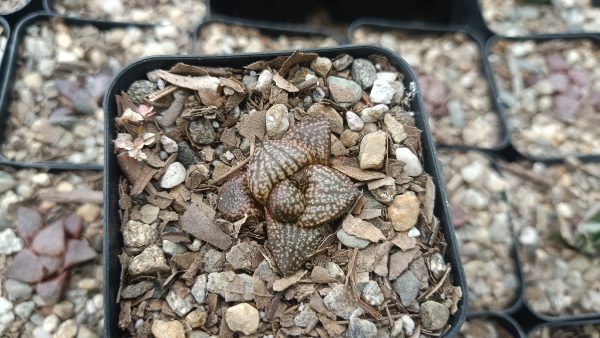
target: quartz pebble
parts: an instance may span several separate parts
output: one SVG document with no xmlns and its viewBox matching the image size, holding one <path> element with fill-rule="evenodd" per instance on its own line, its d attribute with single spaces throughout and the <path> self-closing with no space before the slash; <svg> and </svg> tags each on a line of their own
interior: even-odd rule
<svg viewBox="0 0 600 338">
<path fill-rule="evenodd" d="M 361 141 L 360 148 L 359 157 L 360 169 L 380 169 L 385 159 L 386 151 L 386 144 L 387 134 L 382 131 L 375 131 L 365 135 Z"/>
<path fill-rule="evenodd" d="M 180 184 L 185 180 L 186 174 L 186 170 L 184 166 L 179 162 L 174 162 L 168 166 L 161 180 L 161 187 L 166 189 L 175 187 Z"/>
<path fill-rule="evenodd" d="M 288 130 L 289 126 L 289 121 L 288 110 L 286 106 L 282 104 L 276 104 L 267 110 L 266 117 L 266 130 L 269 137 L 281 136 Z"/>
<path fill-rule="evenodd" d="M 405 173 L 410 176 L 417 176 L 421 174 L 423 170 L 420 162 L 416 155 L 409 149 L 402 147 L 398 147 L 395 152 L 396 159 L 403 162 L 404 166 L 403 168 Z"/>
<path fill-rule="evenodd" d="M 235 332 L 241 332 L 247 335 L 253 334 L 258 329 L 259 321 L 259 314 L 257 309 L 247 303 L 241 303 L 229 308 L 228 308 L 225 315 L 225 319 L 230 329 Z"/>
<path fill-rule="evenodd" d="M 382 304 L 384 300 L 384 296 L 377 282 L 370 280 L 367 284 L 362 291 L 362 296 L 366 302 L 373 306 L 378 306 Z"/>
<path fill-rule="evenodd" d="M 129 268 L 129 272 L 134 275 L 143 275 L 150 274 L 154 273 L 158 271 L 168 271 L 169 269 L 163 251 L 156 245 L 151 245 L 145 249 L 138 255 L 132 258 Z"/>
<path fill-rule="evenodd" d="M 155 338 L 186 338 L 185 330 L 183 325 L 180 321 L 174 320 L 170 321 L 166 321 L 155 319 L 152 323 L 151 331 Z"/>
<path fill-rule="evenodd" d="M 17 252 L 21 251 L 23 248 L 23 240 L 16 236 L 16 235 L 12 229 L 8 228 L 0 232 L 0 254 L 5 255 L 10 255 Z"/>
<path fill-rule="evenodd" d="M 388 215 L 393 226 L 396 231 L 408 231 L 416 224 L 420 211 L 420 202 L 414 192 L 408 191 L 410 192 L 395 196 L 395 197 L 392 203 L 388 208 Z"/>
<path fill-rule="evenodd" d="M 361 112 L 361 118 L 364 123 L 370 123 L 377 122 L 383 119 L 384 114 L 389 111 L 389 107 L 387 105 L 383 104 L 378 104 L 377 106 L 364 108 Z"/>
<path fill-rule="evenodd" d="M 377 79 L 373 84 L 370 94 L 370 98 L 373 103 L 391 104 L 390 103 L 395 93 L 394 89 L 389 82 L 383 79 Z"/>
<path fill-rule="evenodd" d="M 358 115 L 351 111 L 347 111 L 346 113 L 346 117 L 347 123 L 351 131 L 359 131 L 364 127 L 364 123 L 363 121 Z"/>
</svg>

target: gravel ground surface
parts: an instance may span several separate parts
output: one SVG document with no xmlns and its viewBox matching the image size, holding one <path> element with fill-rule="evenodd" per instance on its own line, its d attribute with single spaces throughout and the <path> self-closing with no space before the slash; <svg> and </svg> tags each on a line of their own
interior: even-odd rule
<svg viewBox="0 0 600 338">
<path fill-rule="evenodd" d="M 10 115 L 7 122 L 6 139 L 2 147 L 2 155 L 12 160 L 71 162 L 76 163 L 103 163 L 103 114 L 101 100 L 113 76 L 129 63 L 144 56 L 159 54 L 174 54 L 188 50 L 187 40 L 177 44 L 178 33 L 174 27 L 162 26 L 153 29 L 121 28 L 101 31 L 91 26 L 67 26 L 59 20 L 32 24 L 27 30 L 27 34 L 19 47 L 16 74 L 12 90 L 12 98 L 8 110 Z"/>
<path fill-rule="evenodd" d="M 475 319 L 467 320 L 462 327 L 458 336 L 456 337 L 463 338 L 516 338 L 500 324 L 492 318 L 486 319 L 477 318 Z"/>
<path fill-rule="evenodd" d="M 581 164 L 574 162 L 570 164 L 555 166 L 548 166 L 538 163 L 531 165 L 523 163 L 502 164 L 503 173 L 508 183 L 508 191 L 512 215 L 519 241 L 519 254 L 523 269 L 525 284 L 525 298 L 535 311 L 554 316 L 600 312 L 600 268 L 600 258 L 588 255 L 575 247 L 566 244 L 577 234 L 578 225 L 589 211 L 600 207 L 600 164 Z"/>
<path fill-rule="evenodd" d="M 515 42 L 504 40 L 499 41 L 492 46 L 489 59 L 500 91 L 500 98 L 507 107 L 509 124 L 513 136 L 512 140 L 517 149 L 528 155 L 539 157 L 548 157 L 581 154 L 600 154 L 600 114 L 600 49 L 598 44 L 586 39 L 575 40 L 555 40 L 547 42 L 535 42 L 530 40 Z"/>
<path fill-rule="evenodd" d="M 519 283 L 518 278 L 515 273 L 515 263 L 512 254 L 512 231 L 509 219 L 509 205 L 505 199 L 506 183 L 487 157 L 477 152 L 462 153 L 457 151 L 439 150 L 438 156 L 443 168 L 451 213 L 460 247 L 460 252 L 469 290 L 469 308 L 473 311 L 488 309 L 502 310 L 511 304 L 514 300 Z"/>
<path fill-rule="evenodd" d="M 567 326 L 555 328 L 549 327 L 544 327 L 535 331 L 528 336 L 531 338 L 596 338 L 600 338 L 600 324 L 593 325 L 589 325 L 571 326 Z"/>
<path fill-rule="evenodd" d="M 287 35 L 269 36 L 262 33 L 257 29 L 237 25 L 220 23 L 213 23 L 203 27 L 198 33 L 195 49 L 198 53 L 207 54 L 228 54 L 244 52 L 257 52 L 277 50 L 293 50 L 303 48 L 327 47 L 338 45 L 334 38 L 318 36 L 310 37 Z"/>
<path fill-rule="evenodd" d="M 206 6 L 202 0 L 91 0 L 87 1 L 75 0 L 53 0 L 53 10 L 60 14 L 103 19 L 114 21 L 175 25 L 181 30 L 182 34 L 186 32 L 191 32 L 198 23 L 200 23 L 206 14 Z"/>
<path fill-rule="evenodd" d="M 592 0 L 563 0 L 541 1 L 499 0 L 480 0 L 483 16 L 490 28 L 498 34 L 508 36 L 521 36 L 536 33 L 552 33 L 579 32 L 583 31 L 600 32 L 600 7 L 592 7 Z"/>
<path fill-rule="evenodd" d="M 497 115 L 492 111 L 489 90 L 485 77 L 480 72 L 481 56 L 477 44 L 461 33 L 450 33 L 442 35 L 412 35 L 399 31 L 390 30 L 384 33 L 364 28 L 360 28 L 354 32 L 353 43 L 364 43 L 381 45 L 401 55 L 416 72 L 429 116 L 429 123 L 436 142 L 442 144 L 463 144 L 488 148 L 496 146 L 500 139 L 500 122 Z"/>
<path fill-rule="evenodd" d="M 3 0 L 1 1 L 0 2 L 0 14 L 12 13 L 22 8 L 28 4 L 31 0 Z"/>
<path fill-rule="evenodd" d="M 102 255 L 102 218 L 101 213 L 102 175 L 97 173 L 70 173 L 52 174 L 31 170 L 15 170 L 1 167 L 0 174 L 0 268 L 3 272 L 0 276 L 0 336 L 5 337 L 98 337 L 103 335 Z"/>
</svg>

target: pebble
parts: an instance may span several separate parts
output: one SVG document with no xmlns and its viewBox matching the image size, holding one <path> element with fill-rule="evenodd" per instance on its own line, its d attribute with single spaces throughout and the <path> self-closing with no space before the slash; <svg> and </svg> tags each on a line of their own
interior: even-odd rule
<svg viewBox="0 0 600 338">
<path fill-rule="evenodd" d="M 420 288 L 420 283 L 416 276 L 409 270 L 407 270 L 391 284 L 393 288 L 400 298 L 401 302 L 405 307 L 413 305 L 418 295 Z"/>
<path fill-rule="evenodd" d="M 165 135 L 162 135 L 160 141 L 162 145 L 164 151 L 170 154 L 175 153 L 177 152 L 178 148 L 178 146 L 176 142 L 170 138 Z"/>
<path fill-rule="evenodd" d="M 23 242 L 21 238 L 17 237 L 13 230 L 10 228 L 8 228 L 1 232 L 0 233 L 0 254 L 5 255 L 10 255 L 17 252 L 21 251 L 23 248 Z"/>
<path fill-rule="evenodd" d="M 163 240 L 162 243 L 162 248 L 164 252 L 172 256 L 185 253 L 187 249 L 184 245 L 168 240 Z"/>
<path fill-rule="evenodd" d="M 42 328 L 44 327 L 39 326 L 35 328 L 34 328 L 32 332 L 34 338 L 51 338 L 53 337 Z"/>
<path fill-rule="evenodd" d="M 381 79 L 374 80 L 373 86 L 370 93 L 370 100 L 374 103 L 390 104 L 393 97 L 395 93 L 395 90 L 389 82 L 385 80 Z"/>
<path fill-rule="evenodd" d="M 370 243 L 370 241 L 363 239 L 357 237 L 349 234 L 341 228 L 336 234 L 337 237 L 339 241 L 343 244 L 348 247 L 355 248 L 363 249 L 367 247 Z"/>
<path fill-rule="evenodd" d="M 186 338 L 185 330 L 183 324 L 179 321 L 175 320 L 171 321 L 166 321 L 155 319 L 152 324 L 151 331 L 155 338 Z"/>
<path fill-rule="evenodd" d="M 156 223 L 152 225 L 137 221 L 129 220 L 125 226 L 122 231 L 124 244 L 128 247 L 132 247 L 143 248 L 156 242 L 159 236 L 159 235 Z"/>
<path fill-rule="evenodd" d="M 192 295 L 196 301 L 200 304 L 204 304 L 206 302 L 207 292 L 207 278 L 206 274 L 202 274 L 198 276 L 197 276 L 194 284 L 191 290 Z"/>
<path fill-rule="evenodd" d="M 485 169 L 484 164 L 480 161 L 475 161 L 470 164 L 463 167 L 460 171 L 461 176 L 464 181 L 468 183 L 472 183 L 479 179 L 482 175 L 483 174 Z"/>
<path fill-rule="evenodd" d="M 246 303 L 241 303 L 227 309 L 225 316 L 226 323 L 231 330 L 235 332 L 241 332 L 247 335 L 253 334 L 257 331 L 259 324 L 259 319 L 260 321 L 258 310 L 252 306 Z"/>
<path fill-rule="evenodd" d="M 252 290 L 253 284 L 252 277 L 246 274 L 236 274 L 230 270 L 226 272 L 213 272 L 208 275 L 207 285 L 207 289 L 209 292 L 218 294 L 225 299 L 225 301 L 253 301 L 253 294 Z M 232 283 L 235 287 L 231 287 Z"/>
<path fill-rule="evenodd" d="M 431 331 L 437 331 L 443 329 L 447 322 L 449 318 L 450 314 L 449 309 L 445 305 L 438 303 L 434 301 L 425 301 L 421 306 L 421 318 L 424 328 Z"/>
<path fill-rule="evenodd" d="M 69 338 L 74 338 L 77 334 L 78 328 L 77 323 L 72 318 L 61 323 L 56 332 L 54 336 L 54 337 Z"/>
<path fill-rule="evenodd" d="M 340 140 L 345 147 L 351 147 L 356 145 L 360 136 L 360 134 L 354 131 L 348 130 L 350 129 L 345 129 L 342 133 L 340 137 Z"/>
<path fill-rule="evenodd" d="M 379 286 L 376 281 L 370 280 L 365 286 L 362 291 L 362 296 L 365 301 L 369 304 L 376 307 L 382 304 L 384 300 L 384 296 Z"/>
<path fill-rule="evenodd" d="M 465 190 L 462 202 L 464 206 L 472 208 L 476 210 L 483 210 L 488 205 L 488 200 L 480 191 L 470 188 Z"/>
<path fill-rule="evenodd" d="M 153 222 L 157 220 L 159 212 L 160 212 L 160 208 L 154 205 L 150 204 L 145 204 L 140 208 L 141 218 L 142 222 L 143 222 L 147 224 L 152 224 Z"/>
<path fill-rule="evenodd" d="M 223 265 L 225 264 L 226 258 L 224 253 L 220 251 L 213 249 L 209 249 L 206 253 L 203 258 L 203 271 L 208 273 L 215 272 L 219 272 L 223 270 Z"/>
<path fill-rule="evenodd" d="M 362 119 L 355 113 L 351 111 L 347 111 L 346 114 L 346 118 L 349 129 L 353 131 L 359 131 L 364 128 L 364 123 Z"/>
<path fill-rule="evenodd" d="M 189 294 L 185 297 L 180 297 L 178 293 L 172 288 L 167 295 L 166 300 L 171 309 L 178 315 L 182 317 L 191 311 L 193 307 L 193 298 L 191 294 Z"/>
<path fill-rule="evenodd" d="M 52 333 L 57 329 L 60 321 L 58 317 L 56 315 L 52 314 L 50 315 L 49 315 L 44 319 L 43 326 L 44 331 L 51 334 Z"/>
<path fill-rule="evenodd" d="M 60 319 L 65 320 L 72 317 L 74 314 L 74 304 L 67 300 L 64 300 L 54 305 L 53 309 L 53 313 L 57 315 Z"/>
<path fill-rule="evenodd" d="M 318 321 L 318 318 L 316 312 L 309 306 L 301 303 L 300 307 L 300 311 L 294 318 L 294 323 L 296 326 L 305 328 L 306 327 L 310 324 Z"/>
<path fill-rule="evenodd" d="M 177 161 L 184 165 L 186 168 L 199 162 L 200 160 L 195 150 L 192 149 L 188 142 L 183 141 L 178 144 Z"/>
<path fill-rule="evenodd" d="M 281 137 L 288 130 L 289 126 L 289 117 L 288 108 L 283 104 L 275 104 L 267 110 L 266 115 L 266 131 L 268 136 L 272 138 L 275 137 Z"/>
<path fill-rule="evenodd" d="M 359 163 L 361 169 L 380 169 L 383 165 L 385 158 L 387 148 L 386 146 L 387 134 L 382 131 L 375 131 L 365 135 L 361 141 L 359 153 Z"/>
<path fill-rule="evenodd" d="M 399 144 L 403 142 L 408 136 L 404 130 L 403 125 L 390 114 L 385 114 L 383 120 L 385 129 L 392 138 L 394 142 Z"/>
<path fill-rule="evenodd" d="M 391 338 L 403 338 L 405 337 L 403 327 L 403 321 L 400 319 L 395 320 L 395 321 L 390 333 Z"/>
<path fill-rule="evenodd" d="M 269 70 L 265 69 L 266 70 L 263 70 L 259 76 L 255 86 L 256 91 L 261 91 L 267 88 L 268 88 L 272 81 L 274 75 Z"/>
<path fill-rule="evenodd" d="M 362 95 L 362 89 L 356 82 L 345 79 L 338 77 L 332 76 L 327 77 L 327 82 L 332 96 L 336 102 L 342 107 L 347 108 L 353 105 L 361 99 Z"/>
<path fill-rule="evenodd" d="M 410 230 L 417 222 L 420 211 L 420 202 L 415 193 L 411 191 L 396 196 L 390 206 L 388 206 L 388 216 L 395 230 L 401 232 Z"/>
<path fill-rule="evenodd" d="M 536 228 L 529 226 L 525 226 L 521 231 L 520 235 L 519 236 L 519 242 L 526 247 L 533 248 L 534 248 L 538 247 L 539 243 L 539 236 Z"/>
<path fill-rule="evenodd" d="M 405 174 L 412 177 L 420 175 L 423 171 L 422 166 L 418 158 L 410 149 L 404 147 L 400 147 L 396 149 L 395 154 L 397 160 L 401 161 L 405 164 L 403 168 Z"/>
<path fill-rule="evenodd" d="M 429 259 L 429 264 L 430 270 L 434 277 L 439 280 L 442 277 L 446 270 L 446 264 L 444 258 L 441 254 L 436 252 L 431 255 Z"/>
<path fill-rule="evenodd" d="M 12 189 L 17 185 L 17 182 L 12 175 L 4 171 L 0 171 L 0 194 Z"/>
<path fill-rule="evenodd" d="M 170 270 L 165 258 L 162 250 L 155 244 L 154 244 L 143 250 L 140 254 L 132 258 L 131 263 L 129 267 L 129 273 L 133 275 L 146 275 L 156 273 L 157 271 L 161 271 L 165 272 Z"/>
<path fill-rule="evenodd" d="M 326 265 L 326 269 L 327 269 L 329 275 L 337 281 L 339 282 L 343 282 L 345 278 L 345 275 L 343 270 L 336 263 L 332 262 L 328 262 Z"/>
<path fill-rule="evenodd" d="M 33 301 L 25 301 L 27 302 L 22 302 L 18 304 L 14 307 L 14 311 L 17 316 L 24 320 L 28 320 L 35 307 L 35 302 Z"/>
<path fill-rule="evenodd" d="M 375 67 L 372 62 L 366 59 L 359 58 L 354 60 L 352 64 L 352 79 L 360 85 L 362 89 L 366 89 L 371 87 L 375 81 L 377 72 Z"/>
<path fill-rule="evenodd" d="M 345 319 L 349 319 L 354 310 L 358 307 L 358 305 L 355 299 L 347 296 L 346 289 L 344 285 L 335 283 L 331 290 L 324 298 L 324 303 L 327 309 L 335 314 L 340 317 Z"/>
<path fill-rule="evenodd" d="M 77 337 L 78 338 L 98 338 L 98 335 L 86 327 L 82 325 L 80 325 L 78 330 Z"/>
<path fill-rule="evenodd" d="M 192 121 L 188 126 L 189 136 L 194 143 L 203 145 L 207 145 L 215 141 L 217 135 L 213 126 L 211 122 L 207 119 Z"/>
<path fill-rule="evenodd" d="M 361 112 L 361 118 L 363 122 L 368 123 L 374 123 L 382 120 L 383 117 L 385 113 L 389 111 L 389 107 L 385 104 L 379 104 L 372 107 L 370 107 L 364 108 Z"/>
<path fill-rule="evenodd" d="M 85 203 L 83 204 L 77 208 L 76 213 L 78 215 L 83 219 L 84 223 L 91 223 L 95 221 L 99 218 L 102 209 L 99 204 L 89 203 Z"/>
<path fill-rule="evenodd" d="M 346 335 L 346 337 L 351 338 L 375 338 L 379 337 L 377 328 L 375 324 L 368 320 L 357 318 L 351 318 Z"/>
<path fill-rule="evenodd" d="M 449 114 L 450 124 L 455 128 L 463 128 L 465 120 L 464 116 L 465 114 L 462 107 L 460 100 L 450 100 L 447 105 Z"/>
<path fill-rule="evenodd" d="M 207 318 L 207 314 L 206 312 L 199 309 L 198 309 L 189 313 L 186 317 L 186 322 L 193 328 L 198 328 L 203 327 L 205 323 Z"/>
<path fill-rule="evenodd" d="M 186 170 L 183 164 L 179 162 L 174 162 L 168 166 L 167 169 L 163 175 L 160 184 L 162 188 L 169 189 L 174 187 L 184 182 L 186 175 Z"/>
<path fill-rule="evenodd" d="M 405 314 L 398 320 L 401 320 L 403 324 L 403 329 L 406 336 L 409 337 L 413 335 L 415 327 L 415 324 L 412 318 L 407 314 Z"/>
<path fill-rule="evenodd" d="M 316 59 L 311 62 L 310 67 L 316 74 L 322 77 L 326 77 L 332 67 L 332 62 L 329 58 L 323 57 L 317 57 Z"/>
</svg>

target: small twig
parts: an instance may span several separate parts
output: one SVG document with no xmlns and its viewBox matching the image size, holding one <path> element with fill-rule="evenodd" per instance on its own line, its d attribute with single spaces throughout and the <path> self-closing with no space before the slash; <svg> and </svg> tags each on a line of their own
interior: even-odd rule
<svg viewBox="0 0 600 338">
<path fill-rule="evenodd" d="M 420 297 L 419 296 L 419 300 L 427 299 L 433 295 L 442 285 L 448 276 L 451 270 L 451 267 L 447 267 L 447 268 L 443 276 L 442 277 L 434 287 L 426 293 Z"/>
<path fill-rule="evenodd" d="M 440 223 L 438 219 L 434 217 L 432 232 L 428 245 L 433 247 L 439 233 L 440 225 Z"/>
<path fill-rule="evenodd" d="M 501 169 L 509 172 L 513 174 L 521 177 L 543 186 L 543 187 L 548 189 L 552 186 L 552 182 L 541 177 L 533 174 L 529 171 L 525 170 L 520 167 L 516 165 L 507 163 L 499 162 L 498 164 Z"/>
<path fill-rule="evenodd" d="M 54 202 L 59 203 L 85 203 L 102 204 L 103 200 L 103 192 L 94 190 L 90 191 L 77 190 L 69 192 L 65 192 L 61 191 L 51 188 L 41 189 L 38 194 L 40 199 Z"/>
<path fill-rule="evenodd" d="M 394 322 L 394 321 L 391 316 L 388 306 L 387 302 L 384 304 L 387 317 L 388 317 L 390 326 L 393 326 Z"/>
<path fill-rule="evenodd" d="M 348 271 L 346 276 L 345 285 L 347 287 L 349 283 L 350 279 L 350 277 L 354 272 L 354 267 L 358 251 L 358 249 L 354 247 L 353 254 L 351 261 L 349 262 Z"/>
<path fill-rule="evenodd" d="M 214 178 L 210 181 L 207 183 L 210 185 L 215 185 L 219 182 L 236 172 L 248 163 L 250 159 L 250 156 L 245 159 L 237 164 L 221 176 Z"/>
</svg>

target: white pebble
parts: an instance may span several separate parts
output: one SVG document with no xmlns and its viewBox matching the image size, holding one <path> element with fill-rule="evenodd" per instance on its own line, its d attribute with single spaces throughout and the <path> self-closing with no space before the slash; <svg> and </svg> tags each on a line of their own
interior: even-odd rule
<svg viewBox="0 0 600 338">
<path fill-rule="evenodd" d="M 161 187 L 167 189 L 172 188 L 180 184 L 185 180 L 186 174 L 186 170 L 184 166 L 179 162 L 174 162 L 168 167 L 163 176 L 160 183 Z"/>
<path fill-rule="evenodd" d="M 373 103 L 377 103 L 390 104 L 391 100 L 395 93 L 394 89 L 388 81 L 381 79 L 377 79 L 374 83 L 370 93 L 370 98 Z"/>
<path fill-rule="evenodd" d="M 358 115 L 351 111 L 347 111 L 346 114 L 346 119 L 350 130 L 355 131 L 360 131 L 364 127 L 364 123 L 360 117 Z"/>
<path fill-rule="evenodd" d="M 396 159 L 405 163 L 403 168 L 405 173 L 410 176 L 419 176 L 422 172 L 422 167 L 420 162 L 418 158 L 410 149 L 404 147 L 400 147 L 395 150 Z"/>
<path fill-rule="evenodd" d="M 163 135 L 160 140 L 163 147 L 163 150 L 169 154 L 176 153 L 178 149 L 177 143 L 173 140 L 165 135 Z"/>
</svg>

